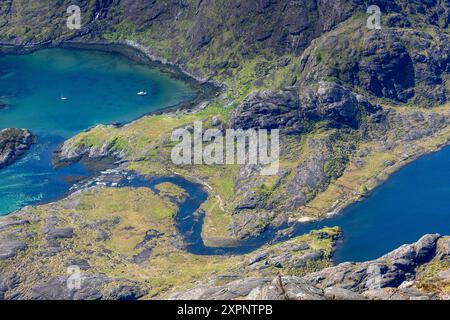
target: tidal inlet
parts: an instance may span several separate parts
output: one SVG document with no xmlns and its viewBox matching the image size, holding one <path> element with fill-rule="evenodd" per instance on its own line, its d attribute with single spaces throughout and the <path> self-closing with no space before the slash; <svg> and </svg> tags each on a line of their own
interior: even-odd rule
<svg viewBox="0 0 450 320">
<path fill-rule="evenodd" d="M 173 315 L 207 318 L 223 315 L 277 315 L 275 300 L 290 300 L 286 308 L 298 308 L 298 300 L 450 300 L 450 5 L 443 1 L 401 0 L 365 2 L 350 0 L 316 3 L 280 0 L 264 1 L 63 1 L 8 0 L 0 4 L 0 300 L 173 300 Z M 204 301 L 227 300 L 221 309 Z M 237 303 L 244 300 L 257 301 L 253 305 Z M 205 305 L 192 304 L 201 299 Z"/>
</svg>

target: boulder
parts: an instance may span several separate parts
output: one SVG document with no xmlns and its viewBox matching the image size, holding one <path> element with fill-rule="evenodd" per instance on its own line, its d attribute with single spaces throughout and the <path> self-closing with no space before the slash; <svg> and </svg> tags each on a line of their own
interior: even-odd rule
<svg viewBox="0 0 450 320">
<path fill-rule="evenodd" d="M 30 149 L 31 145 L 35 143 L 36 139 L 32 133 L 25 129 L 5 129 L 0 132 L 0 169 L 5 167 L 11 164 L 24 155 L 27 150 Z"/>
</svg>

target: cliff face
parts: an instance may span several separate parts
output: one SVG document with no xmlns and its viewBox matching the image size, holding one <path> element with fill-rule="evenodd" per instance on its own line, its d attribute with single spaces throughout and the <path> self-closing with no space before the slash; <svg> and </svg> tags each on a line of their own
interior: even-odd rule
<svg viewBox="0 0 450 320">
<path fill-rule="evenodd" d="M 3 168 L 12 163 L 22 156 L 31 146 L 34 142 L 35 138 L 28 130 L 22 129 L 5 129 L 0 132 L 0 169 Z"/>
<path fill-rule="evenodd" d="M 69 5 L 76 4 L 82 8 L 82 22 L 85 28 L 95 31 L 94 37 L 104 31 L 119 30 L 126 24 L 136 32 L 143 33 L 149 31 L 164 30 L 163 34 L 154 32 L 151 37 L 156 39 L 170 41 L 168 46 L 174 55 L 180 55 L 185 48 L 192 55 L 197 56 L 215 41 L 227 41 L 223 44 L 238 42 L 247 48 L 249 53 L 258 49 L 276 48 L 281 51 L 294 50 L 300 51 L 306 47 L 311 39 L 324 31 L 330 30 L 335 24 L 348 18 L 353 8 L 353 2 L 348 0 L 330 1 L 282 1 L 278 0 L 244 1 L 165 1 L 114 0 L 100 1 L 36 1 L 9 0 L 1 2 L 1 19 L 2 37 L 21 43 L 28 41 L 36 42 L 63 38 L 70 35 L 65 25 L 66 9 Z M 182 38 L 185 43 L 179 43 Z"/>
</svg>

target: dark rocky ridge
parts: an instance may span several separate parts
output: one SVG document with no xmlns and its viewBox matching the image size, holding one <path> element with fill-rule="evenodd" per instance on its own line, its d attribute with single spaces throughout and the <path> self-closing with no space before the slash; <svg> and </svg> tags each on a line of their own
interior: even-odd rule
<svg viewBox="0 0 450 320">
<path fill-rule="evenodd" d="M 123 279 L 111 279 L 103 275 L 93 274 L 84 274 L 81 283 L 81 289 L 74 290 L 70 290 L 67 285 L 69 276 L 55 276 L 45 280 L 34 287 L 29 298 L 33 300 L 119 300 L 135 300 L 145 295 L 146 291 L 140 288 L 136 282 Z M 114 282 L 114 286 L 110 285 Z"/>
<path fill-rule="evenodd" d="M 25 129 L 5 129 L 0 132 L 0 169 L 5 167 L 9 165 L 24 155 L 27 150 L 35 143 L 36 137 L 32 133 Z"/>
</svg>

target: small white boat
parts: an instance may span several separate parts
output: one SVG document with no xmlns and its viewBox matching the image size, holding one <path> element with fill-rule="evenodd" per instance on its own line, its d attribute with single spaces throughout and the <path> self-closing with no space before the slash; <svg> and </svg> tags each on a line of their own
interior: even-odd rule
<svg viewBox="0 0 450 320">
<path fill-rule="evenodd" d="M 61 95 L 60 99 L 63 100 L 68 100 L 68 98 L 62 95 Z"/>
<path fill-rule="evenodd" d="M 141 91 L 136 94 L 139 96 L 146 96 L 147 94 L 147 92 L 145 91 Z"/>
</svg>

